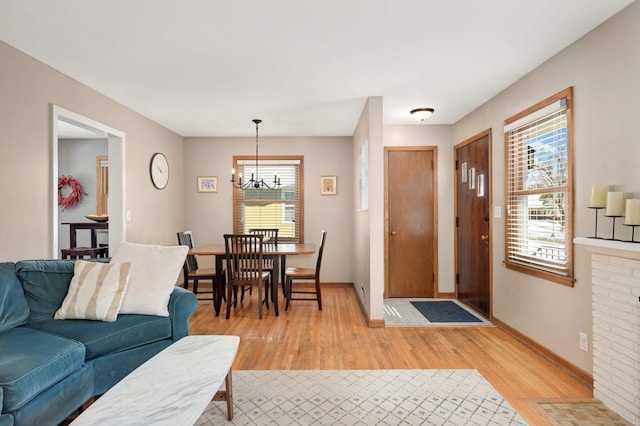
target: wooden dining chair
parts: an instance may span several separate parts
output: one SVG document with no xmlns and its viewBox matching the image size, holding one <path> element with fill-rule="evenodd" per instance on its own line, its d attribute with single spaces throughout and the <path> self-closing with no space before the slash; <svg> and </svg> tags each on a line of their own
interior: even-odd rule
<svg viewBox="0 0 640 426">
<path fill-rule="evenodd" d="M 263 244 L 278 244 L 278 236 L 279 228 L 252 228 L 248 230 L 248 234 L 263 235 Z M 268 271 L 270 274 L 271 283 L 277 283 L 277 277 L 274 277 L 274 264 L 273 266 L 274 258 L 265 258 L 263 261 L 263 271 Z M 241 299 L 241 302 L 244 297 L 244 290 L 243 288 Z M 284 282 L 283 284 L 283 293 L 284 291 Z M 249 288 L 250 293 L 251 295 L 251 288 Z"/>
<path fill-rule="evenodd" d="M 183 268 L 183 279 L 184 277 L 183 287 L 188 289 L 188 284 L 191 280 L 193 283 L 193 292 L 198 297 L 198 294 L 211 294 L 211 298 L 197 298 L 200 300 L 214 300 L 215 294 L 217 275 L 216 270 L 212 268 L 199 268 L 196 255 L 187 254 Z M 179 245 L 186 245 L 191 249 L 194 247 L 192 231 L 188 230 L 187 231 L 177 232 L 177 236 Z M 199 291 L 198 287 L 200 280 L 211 281 L 212 289 L 211 291 Z M 222 271 L 222 279 L 224 279 L 224 271 Z"/>
<path fill-rule="evenodd" d="M 234 289 L 248 287 L 257 287 L 258 291 L 259 311 L 259 318 L 262 319 L 262 308 L 263 302 L 269 309 L 269 288 L 271 284 L 269 272 L 263 270 L 263 235 L 238 234 L 224 234 L 225 244 L 227 288 L 227 307 L 226 318 L 229 319 L 232 303 L 235 306 L 233 297 Z M 274 300 L 274 305 L 275 315 L 278 316 L 278 305 Z M 264 288 L 264 298 L 263 295 L 263 286 Z"/>
<path fill-rule="evenodd" d="M 322 301 L 321 292 L 320 273 L 322 257 L 327 235 L 327 231 L 323 230 L 321 236 L 321 241 L 317 259 L 315 269 L 309 268 L 290 267 L 285 270 L 285 285 L 286 299 L 285 312 L 289 307 L 290 300 L 316 300 L 318 304 L 319 310 L 322 310 Z M 315 283 L 315 290 L 293 290 L 294 281 L 306 281 L 313 280 Z M 316 296 L 314 297 L 302 297 L 294 298 L 293 294 L 311 294 Z"/>
</svg>

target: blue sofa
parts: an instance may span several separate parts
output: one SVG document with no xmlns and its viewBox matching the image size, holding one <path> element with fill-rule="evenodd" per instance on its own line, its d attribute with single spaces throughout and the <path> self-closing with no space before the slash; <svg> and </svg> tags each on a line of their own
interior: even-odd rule
<svg viewBox="0 0 640 426">
<path fill-rule="evenodd" d="M 74 260 L 28 260 L 15 263 L 0 263 L 0 426 L 21 425 L 58 425 L 92 397 L 102 394 L 141 364 L 160 351 L 189 333 L 189 320 L 197 307 L 197 300 L 193 293 L 178 287 L 174 289 L 169 301 L 169 317 L 145 315 L 120 314 L 115 322 L 80 320 L 54 320 L 53 316 L 64 300 L 74 271 Z"/>
</svg>

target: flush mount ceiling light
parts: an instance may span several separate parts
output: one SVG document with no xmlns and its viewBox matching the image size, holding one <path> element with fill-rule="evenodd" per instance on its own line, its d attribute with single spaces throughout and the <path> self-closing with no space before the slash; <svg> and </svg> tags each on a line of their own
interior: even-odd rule
<svg viewBox="0 0 640 426">
<path fill-rule="evenodd" d="M 434 110 L 433 108 L 418 108 L 410 111 L 410 113 L 416 120 L 420 121 L 424 121 L 430 117 L 433 114 Z"/>
</svg>

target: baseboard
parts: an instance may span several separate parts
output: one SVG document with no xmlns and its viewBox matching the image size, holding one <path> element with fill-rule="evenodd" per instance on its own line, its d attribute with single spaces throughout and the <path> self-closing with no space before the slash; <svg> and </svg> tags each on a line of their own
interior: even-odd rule
<svg viewBox="0 0 640 426">
<path fill-rule="evenodd" d="M 373 328 L 381 328 L 385 327 L 384 319 L 371 320 L 368 315 L 367 311 L 360 298 L 358 295 L 356 288 L 353 284 L 351 284 L 352 290 L 353 288 L 354 295 L 357 301 L 364 319 L 368 327 Z"/>
<path fill-rule="evenodd" d="M 442 292 L 439 292 L 437 296 L 437 298 L 448 299 L 455 299 L 456 297 L 456 296 L 455 292 L 446 293 Z"/>
<path fill-rule="evenodd" d="M 593 376 L 558 355 L 505 323 L 494 316 L 493 316 L 491 320 L 494 325 L 508 334 L 529 347 L 576 380 L 584 385 L 591 390 L 593 390 Z"/>
</svg>

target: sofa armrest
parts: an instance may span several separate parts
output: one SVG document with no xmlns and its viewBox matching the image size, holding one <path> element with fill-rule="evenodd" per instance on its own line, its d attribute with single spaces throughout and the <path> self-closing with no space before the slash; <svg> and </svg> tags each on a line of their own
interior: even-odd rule
<svg viewBox="0 0 640 426">
<path fill-rule="evenodd" d="M 190 318 L 197 308 L 198 304 L 197 299 L 195 294 L 183 288 L 176 286 L 171 294 L 168 306 L 169 314 L 171 319 L 172 333 L 172 340 L 177 341 L 183 337 L 189 335 L 189 322 Z"/>
</svg>

